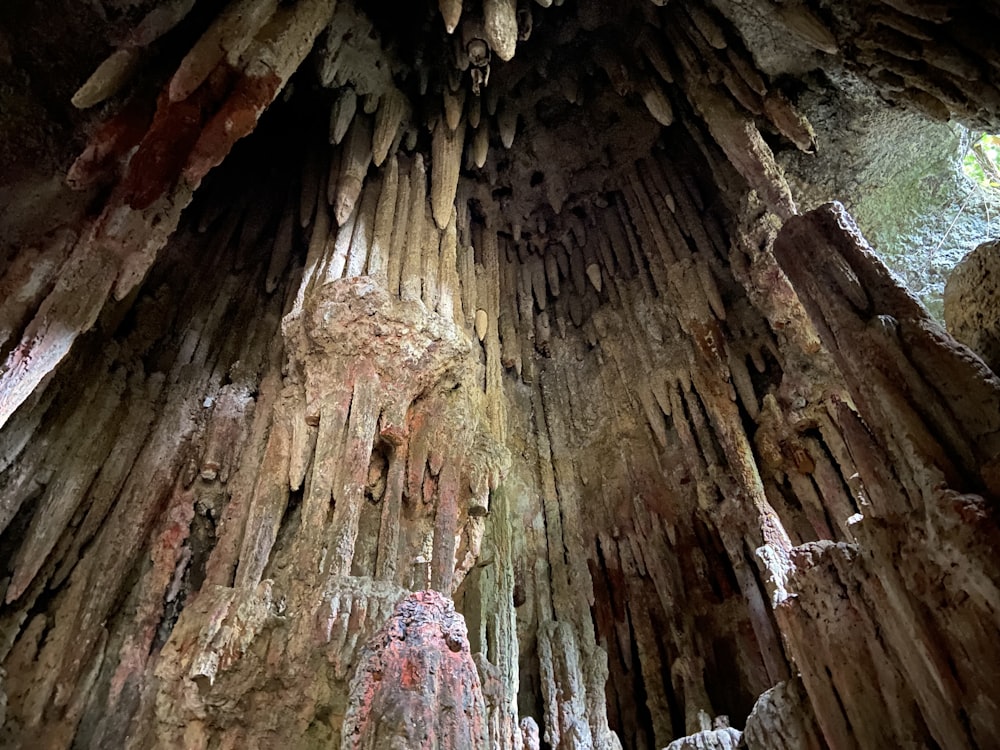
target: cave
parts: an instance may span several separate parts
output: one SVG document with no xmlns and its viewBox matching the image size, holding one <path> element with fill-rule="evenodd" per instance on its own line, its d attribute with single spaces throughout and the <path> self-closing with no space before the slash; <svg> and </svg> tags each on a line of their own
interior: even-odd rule
<svg viewBox="0 0 1000 750">
<path fill-rule="evenodd" d="M 967 222 L 991 197 L 955 195 L 952 140 L 1000 131 L 1000 5 L 990 0 L 686 0 L 415 0 L 400 4 L 364 0 L 6 0 L 0 21 L 0 746 L 14 748 L 264 748 L 572 750 L 785 750 L 1000 747 L 1000 329 L 997 231 Z M 947 283 L 920 297 L 887 267 L 892 242 L 925 259 L 949 242 L 970 254 Z M 889 167 L 905 168 L 905 181 L 883 185 Z M 923 223 L 912 233 L 899 227 L 907 211 Z"/>
</svg>

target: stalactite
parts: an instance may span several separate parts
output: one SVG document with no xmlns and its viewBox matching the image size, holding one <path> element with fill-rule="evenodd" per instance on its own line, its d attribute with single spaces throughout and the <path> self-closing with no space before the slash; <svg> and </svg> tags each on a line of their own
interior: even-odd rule
<svg viewBox="0 0 1000 750">
<path fill-rule="evenodd" d="M 352 212 L 363 187 L 365 178 L 372 156 L 372 146 L 370 125 L 365 117 L 357 116 L 353 119 L 344 142 L 341 168 L 339 174 L 335 199 L 333 203 L 337 225 L 343 225 Z"/>
<path fill-rule="evenodd" d="M 485 37 L 491 48 L 501 60 L 510 60 L 514 56 L 518 34 L 516 11 L 516 3 L 512 0 L 483 0 L 483 11 Z"/>
</svg>

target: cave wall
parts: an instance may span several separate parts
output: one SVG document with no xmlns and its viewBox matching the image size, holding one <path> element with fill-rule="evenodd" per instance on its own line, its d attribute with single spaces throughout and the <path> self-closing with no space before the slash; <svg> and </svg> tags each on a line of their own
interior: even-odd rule
<svg viewBox="0 0 1000 750">
<path fill-rule="evenodd" d="M 67 179 L 88 205 L 24 241 L 21 219 L 6 249 L 0 316 L 0 546 L 5 574 L 0 622 L 5 744 L 15 747 L 735 747 L 996 747 L 996 519 L 999 380 L 973 352 L 950 338 L 885 270 L 844 210 L 833 203 L 800 215 L 772 148 L 818 148 L 786 78 L 824 66 L 867 79 L 889 103 L 977 125 L 998 122 L 992 43 L 976 23 L 997 10 L 895 2 L 849 12 L 819 4 L 781 5 L 775 25 L 796 43 L 761 45 L 749 19 L 777 11 L 760 4 L 629 3 L 620 19 L 606 19 L 597 3 L 415 7 L 390 20 L 364 2 L 245 0 L 223 8 L 176 2 L 117 7 L 115 50 L 72 98 L 79 107 L 101 107 Z M 33 174 L 8 185 L 27 192 Z"/>
</svg>

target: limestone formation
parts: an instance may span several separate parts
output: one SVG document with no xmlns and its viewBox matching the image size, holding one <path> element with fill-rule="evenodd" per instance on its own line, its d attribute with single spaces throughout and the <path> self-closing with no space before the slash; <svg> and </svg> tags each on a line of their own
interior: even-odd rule
<svg viewBox="0 0 1000 750">
<path fill-rule="evenodd" d="M 686 737 L 680 738 L 672 742 L 667 746 L 666 750 L 737 750 L 740 746 L 742 733 L 730 727 L 725 727 L 718 729 L 708 729 Z"/>
<path fill-rule="evenodd" d="M 464 623 L 449 599 L 434 591 L 412 593 L 398 605 L 393 615 L 362 651 L 352 683 L 341 745 L 343 749 L 387 747 L 435 749 L 485 747 L 488 741 L 485 719 L 485 708 L 478 674 L 470 653 Z"/>
<path fill-rule="evenodd" d="M 994 2 L 623 1 L 612 10 L 597 0 L 424 0 L 386 5 L 359 0 L 100 0 L 41 4 L 12 0 L 0 15 L 0 309 L 0 746 L 16 748 L 472 748 L 548 750 L 1000 747 L 1000 565 L 1000 395 L 987 244 L 948 290 L 949 335 L 887 270 L 833 193 L 804 211 L 792 167 L 829 146 L 796 104 L 854 80 L 876 106 L 994 131 L 1000 127 Z"/>
<path fill-rule="evenodd" d="M 976 352 L 995 373 L 1000 369 L 1000 306 L 998 302 L 997 288 L 1000 278 L 997 268 L 1000 257 L 1000 243 L 990 242 L 980 246 L 966 257 L 954 270 L 945 289 L 944 312 L 949 333 Z"/>
<path fill-rule="evenodd" d="M 815 718 L 810 705 L 804 695 L 801 684 L 798 679 L 779 683 L 759 697 L 747 721 L 742 739 L 748 750 L 816 750 L 823 745 L 817 733 Z"/>
</svg>

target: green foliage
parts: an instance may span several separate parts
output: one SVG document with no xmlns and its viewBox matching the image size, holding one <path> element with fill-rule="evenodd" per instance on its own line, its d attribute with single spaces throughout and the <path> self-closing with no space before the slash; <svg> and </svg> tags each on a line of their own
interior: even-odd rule
<svg viewBox="0 0 1000 750">
<path fill-rule="evenodd" d="M 975 141 L 963 160 L 963 172 L 981 188 L 991 191 L 1000 191 L 1000 135 L 985 134 Z"/>
</svg>

